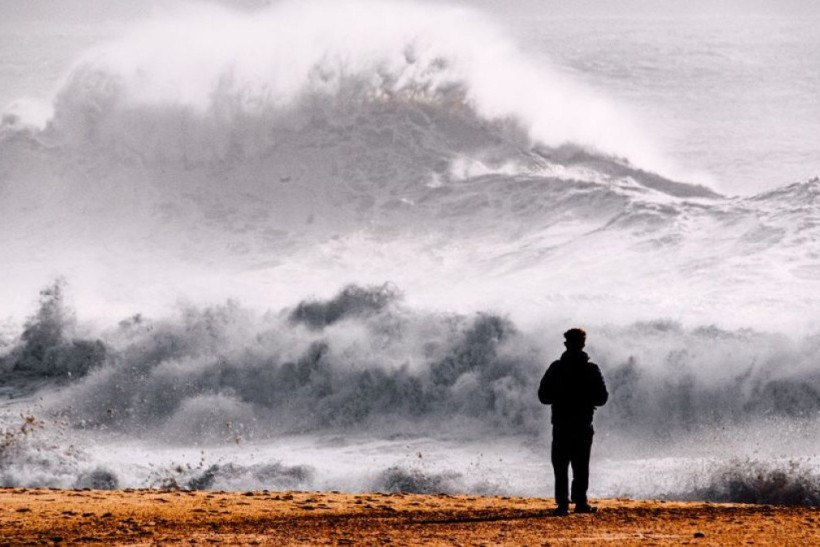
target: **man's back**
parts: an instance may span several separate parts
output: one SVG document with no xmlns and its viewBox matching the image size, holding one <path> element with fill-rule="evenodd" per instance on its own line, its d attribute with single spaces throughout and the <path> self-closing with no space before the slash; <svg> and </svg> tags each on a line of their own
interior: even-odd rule
<svg viewBox="0 0 820 547">
<path fill-rule="evenodd" d="M 538 395 L 541 403 L 552 405 L 552 424 L 558 426 L 575 426 L 582 427 L 591 425 L 595 407 L 606 403 L 608 395 L 600 369 L 596 364 L 590 362 L 586 352 L 568 350 L 562 355 L 561 359 L 552 363 L 542 379 L 539 388 Z"/>
<path fill-rule="evenodd" d="M 586 341 L 586 333 L 582 329 L 574 328 L 564 333 L 566 350 L 559 360 L 552 363 L 541 380 L 538 393 L 541 403 L 551 405 L 553 430 L 551 457 L 555 478 L 555 497 L 557 505 L 554 515 L 562 516 L 567 515 L 570 501 L 575 502 L 575 513 L 594 513 L 598 509 L 588 504 L 587 495 L 591 449 L 594 434 L 592 423 L 595 407 L 607 403 L 608 395 L 599 367 L 590 361 L 583 349 Z M 573 474 L 571 498 L 568 485 L 568 466 L 572 466 Z"/>
</svg>

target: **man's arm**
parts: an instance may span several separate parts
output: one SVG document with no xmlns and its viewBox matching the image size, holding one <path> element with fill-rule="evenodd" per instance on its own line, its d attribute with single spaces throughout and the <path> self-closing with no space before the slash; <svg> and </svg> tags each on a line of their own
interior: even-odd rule
<svg viewBox="0 0 820 547">
<path fill-rule="evenodd" d="M 546 405 L 554 403 L 556 394 L 555 378 L 555 371 L 554 367 L 555 363 L 554 363 L 548 367 L 548 368 L 541 380 L 538 391 L 538 397 L 540 402 Z"/>
<path fill-rule="evenodd" d="M 590 376 L 591 380 L 590 390 L 591 402 L 594 406 L 602 406 L 608 401 L 608 394 L 602 374 L 599 367 L 593 364 L 592 367 L 592 372 Z"/>
</svg>

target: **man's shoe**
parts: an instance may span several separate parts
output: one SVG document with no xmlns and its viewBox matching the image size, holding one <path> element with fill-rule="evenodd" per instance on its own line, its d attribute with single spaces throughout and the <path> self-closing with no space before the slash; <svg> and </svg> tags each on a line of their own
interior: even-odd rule
<svg viewBox="0 0 820 547">
<path fill-rule="evenodd" d="M 574 508 L 574 513 L 585 514 L 592 514 L 597 513 L 598 509 L 595 507 L 588 504 L 582 504 L 580 505 L 576 505 L 575 510 Z"/>
<path fill-rule="evenodd" d="M 552 513 L 555 516 L 561 517 L 566 516 L 569 514 L 569 510 L 568 506 L 564 505 L 560 505 L 554 509 Z"/>
</svg>

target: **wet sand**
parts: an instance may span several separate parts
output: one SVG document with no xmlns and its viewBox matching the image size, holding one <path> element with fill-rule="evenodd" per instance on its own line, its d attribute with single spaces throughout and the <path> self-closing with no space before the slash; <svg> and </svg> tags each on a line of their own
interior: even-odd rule
<svg viewBox="0 0 820 547">
<path fill-rule="evenodd" d="M 539 545 L 579 543 L 592 544 L 767 544 L 820 545 L 820 508 L 809 508 L 685 502 L 597 500 L 600 511 L 597 515 L 572 515 L 562 518 L 551 516 L 552 503 L 550 499 L 402 494 L 343 494 L 332 492 L 198 492 L 143 490 L 104 491 L 37 489 L 0 489 L 0 543 L 105 543 L 150 544 L 176 542 L 187 544 L 367 544 L 516 544 Z"/>
</svg>

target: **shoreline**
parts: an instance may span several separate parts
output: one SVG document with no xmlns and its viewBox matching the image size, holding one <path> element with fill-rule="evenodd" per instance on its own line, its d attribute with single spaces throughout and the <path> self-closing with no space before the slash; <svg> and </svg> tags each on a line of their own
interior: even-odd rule
<svg viewBox="0 0 820 547">
<path fill-rule="evenodd" d="M 617 499 L 595 500 L 599 514 L 552 517 L 553 499 L 451 495 L 270 491 L 238 492 L 155 490 L 68 490 L 37 488 L 0 488 L 0 539 L 10 543 L 70 543 L 141 544 L 172 543 L 193 544 L 212 543 L 245 544 L 366 544 L 499 543 L 541 545 L 581 542 L 589 544 L 751 544 L 820 544 L 820 507 L 804 507 Z"/>
</svg>

